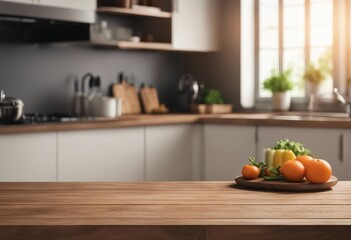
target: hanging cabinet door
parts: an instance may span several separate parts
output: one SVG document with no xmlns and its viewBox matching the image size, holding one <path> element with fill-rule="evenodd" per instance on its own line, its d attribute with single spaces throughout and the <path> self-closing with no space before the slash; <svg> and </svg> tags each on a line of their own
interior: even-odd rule
<svg viewBox="0 0 351 240">
<path fill-rule="evenodd" d="M 217 14 L 218 10 L 217 5 L 218 0 L 173 0 L 172 32 L 172 44 L 175 49 L 194 51 L 214 51 L 218 49 L 217 42 Z"/>
</svg>

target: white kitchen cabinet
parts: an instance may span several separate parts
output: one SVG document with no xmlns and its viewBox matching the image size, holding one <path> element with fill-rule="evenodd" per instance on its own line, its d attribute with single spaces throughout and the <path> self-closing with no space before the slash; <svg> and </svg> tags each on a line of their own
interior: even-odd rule
<svg viewBox="0 0 351 240">
<path fill-rule="evenodd" d="M 255 135 L 256 137 L 256 128 L 253 126 L 243 126 L 221 125 L 216 125 L 206 124 L 204 127 L 204 173 L 205 180 L 220 180 L 233 181 L 235 177 L 241 174 L 241 170 L 243 165 L 248 163 L 248 158 L 251 156 L 255 156 L 256 148 Z"/>
<path fill-rule="evenodd" d="M 57 156 L 56 147 L 56 133 L 31 133 L 29 134 L 18 134 L 0 135 L 0 181 L 13 182 L 23 181 L 24 182 L 51 182 L 56 181 L 56 154 Z"/>
<path fill-rule="evenodd" d="M 173 0 L 172 30 L 172 44 L 175 50 L 176 49 L 194 51 L 212 51 L 218 49 L 217 17 L 218 11 L 217 5 L 219 0 Z"/>
<path fill-rule="evenodd" d="M 63 132 L 58 132 L 58 181 L 144 181 L 144 127 L 135 127 L 133 128 L 110 129 L 81 131 Z"/>
<path fill-rule="evenodd" d="M 351 130 L 316 128 L 295 128 L 273 127 L 258 127 L 258 148 L 260 159 L 264 159 L 264 149 L 274 146 L 279 139 L 289 139 L 303 143 L 305 147 L 309 148 L 313 153 L 315 157 L 327 160 L 332 166 L 333 170 L 333 174 L 341 180 L 351 180 L 351 176 L 350 172 L 351 168 L 351 152 L 349 149 L 351 142 Z"/>
<path fill-rule="evenodd" d="M 96 0 L 37 0 L 40 5 L 50 6 L 57 7 L 70 8 L 74 9 L 91 11 L 95 11 L 97 3 L 96 4 Z"/>
<path fill-rule="evenodd" d="M 201 177 L 200 147 L 201 147 L 200 139 L 201 135 L 201 125 L 180 125 L 155 126 L 146 127 L 146 181 L 176 181 L 199 180 Z"/>
</svg>

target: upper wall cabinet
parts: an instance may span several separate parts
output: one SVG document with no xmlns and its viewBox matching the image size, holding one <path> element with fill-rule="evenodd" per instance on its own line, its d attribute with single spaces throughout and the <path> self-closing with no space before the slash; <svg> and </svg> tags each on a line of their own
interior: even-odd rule
<svg viewBox="0 0 351 240">
<path fill-rule="evenodd" d="M 123 27 L 121 30 L 130 32 L 130 30 L 135 34 L 141 36 L 141 42 L 133 42 L 128 40 L 131 36 L 120 38 L 118 39 L 117 34 L 112 40 L 96 41 L 93 37 L 92 42 L 97 45 L 115 47 L 122 49 L 133 49 L 167 51 L 194 52 L 210 52 L 218 50 L 217 40 L 218 36 L 217 32 L 218 26 L 217 16 L 218 10 L 218 0 L 174 0 L 152 1 L 139 1 L 131 3 L 129 0 L 124 0 L 125 5 L 114 3 L 108 1 L 100 0 L 98 4 L 99 21 L 108 21 L 108 28 L 115 33 L 117 29 Z M 148 4 L 147 6 L 141 4 Z"/>
<path fill-rule="evenodd" d="M 172 34 L 172 44 L 175 49 L 195 51 L 214 51 L 218 49 L 217 36 L 218 23 L 217 19 L 218 7 L 218 0 L 173 0 Z"/>
</svg>

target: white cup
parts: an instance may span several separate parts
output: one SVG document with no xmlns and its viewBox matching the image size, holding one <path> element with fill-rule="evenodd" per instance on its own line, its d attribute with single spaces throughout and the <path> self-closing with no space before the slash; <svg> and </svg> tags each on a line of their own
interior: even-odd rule
<svg viewBox="0 0 351 240">
<path fill-rule="evenodd" d="M 121 98 L 115 98 L 116 100 L 116 117 L 118 117 L 122 116 L 123 112 L 122 109 L 122 105 L 123 99 Z"/>
<path fill-rule="evenodd" d="M 91 101 L 91 106 L 90 111 L 91 109 L 91 115 L 95 117 L 100 117 L 115 118 L 117 115 L 116 109 L 117 110 L 116 104 L 117 106 L 117 101 L 115 98 L 109 97 L 94 97 Z"/>
</svg>

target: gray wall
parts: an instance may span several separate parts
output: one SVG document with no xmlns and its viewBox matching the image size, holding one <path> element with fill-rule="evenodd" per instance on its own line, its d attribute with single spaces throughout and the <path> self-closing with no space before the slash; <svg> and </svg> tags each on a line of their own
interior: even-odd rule
<svg viewBox="0 0 351 240">
<path fill-rule="evenodd" d="M 172 107 L 176 105 L 177 89 L 177 83 L 181 73 L 181 59 L 180 55 L 173 53 L 123 51 L 111 49 L 101 49 L 93 48 L 89 45 L 69 44 L 54 44 L 36 45 L 5 43 L 0 43 L 0 89 L 4 90 L 6 95 L 17 97 L 23 100 L 25 104 L 25 112 L 42 112 L 46 113 L 59 112 L 71 112 L 71 99 L 73 95 L 73 85 L 72 76 L 77 75 L 81 78 L 85 73 L 90 72 L 101 76 L 103 89 L 106 93 L 110 84 L 116 81 L 117 72 L 123 71 L 128 74 L 137 87 L 143 82 L 148 84 L 152 84 L 158 88 L 161 101 Z"/>
</svg>

